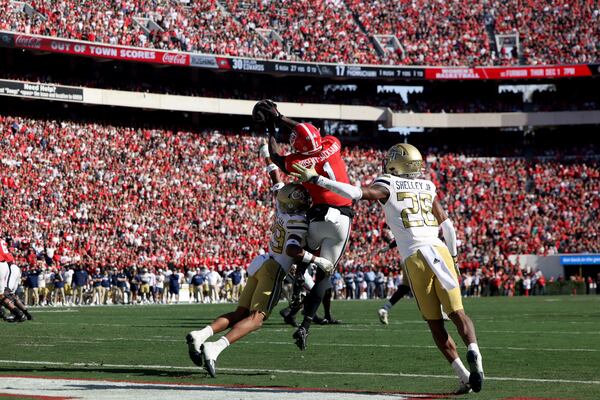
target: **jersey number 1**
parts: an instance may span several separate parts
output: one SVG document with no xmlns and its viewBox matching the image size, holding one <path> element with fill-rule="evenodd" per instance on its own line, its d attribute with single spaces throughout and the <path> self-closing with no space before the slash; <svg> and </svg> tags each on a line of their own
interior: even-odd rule
<svg viewBox="0 0 600 400">
<path fill-rule="evenodd" d="M 336 178 L 333 170 L 329 162 L 327 162 L 323 165 L 323 169 L 327 174 L 330 180 L 336 181 Z"/>
</svg>

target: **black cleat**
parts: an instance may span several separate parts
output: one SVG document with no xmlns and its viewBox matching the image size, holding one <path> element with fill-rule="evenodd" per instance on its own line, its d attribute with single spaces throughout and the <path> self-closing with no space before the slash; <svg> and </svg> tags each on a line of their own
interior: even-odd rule
<svg viewBox="0 0 600 400">
<path fill-rule="evenodd" d="M 289 325 L 290 325 L 295 328 L 298 328 L 299 326 L 294 316 L 288 315 L 288 316 L 284 318 L 284 322 Z"/>
<path fill-rule="evenodd" d="M 301 327 L 300 327 L 294 332 L 293 336 L 296 345 L 301 351 L 305 351 L 307 347 L 307 340 L 308 332 L 305 328 Z"/>
<path fill-rule="evenodd" d="M 327 322 L 327 324 L 336 325 L 336 324 L 340 324 L 343 322 L 340 320 L 338 320 L 330 316 L 328 317 L 325 318 L 325 319 Z"/>
<path fill-rule="evenodd" d="M 186 338 L 186 342 L 188 346 L 188 351 L 189 357 L 194 364 L 199 367 L 203 367 L 203 359 L 201 353 L 195 350 L 194 344 L 194 340 L 191 334 L 187 334 Z"/>
<path fill-rule="evenodd" d="M 28 310 L 26 310 L 23 312 L 27 319 L 28 320 L 32 320 L 33 318 L 31 314 L 30 314 Z"/>
<path fill-rule="evenodd" d="M 484 377 L 483 369 L 481 366 L 481 361 L 479 360 L 479 356 L 474 350 L 469 350 L 467 353 L 467 359 L 470 368 L 469 383 L 470 386 L 474 392 L 480 392 L 482 388 Z"/>
<path fill-rule="evenodd" d="M 5 317 L 5 321 L 11 323 L 18 323 L 23 322 L 27 320 L 27 317 L 23 314 L 20 315 L 22 316 L 17 317 L 13 315 L 8 315 L 10 316 Z"/>
<path fill-rule="evenodd" d="M 284 320 L 285 323 L 292 326 L 292 327 L 296 328 L 299 326 L 291 312 L 291 310 L 288 306 L 288 308 L 285 308 L 280 311 L 280 314 Z"/>
<path fill-rule="evenodd" d="M 207 358 L 205 353 L 204 350 L 204 345 L 202 345 L 201 348 L 202 361 L 204 362 L 204 367 L 205 369 L 212 378 L 216 378 L 215 360 L 211 360 Z"/>
<path fill-rule="evenodd" d="M 316 315 L 315 315 L 312 320 L 312 322 L 317 324 L 320 325 L 326 325 L 330 322 L 325 318 L 321 318 L 320 316 Z"/>
</svg>

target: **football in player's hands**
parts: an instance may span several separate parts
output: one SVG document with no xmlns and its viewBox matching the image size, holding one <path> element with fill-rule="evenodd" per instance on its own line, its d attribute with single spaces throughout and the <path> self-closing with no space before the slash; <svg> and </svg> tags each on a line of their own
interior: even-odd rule
<svg viewBox="0 0 600 400">
<path fill-rule="evenodd" d="M 252 113 L 252 118 L 255 123 L 259 124 L 263 124 L 267 121 L 265 112 L 259 107 L 259 103 L 256 103 L 254 107 Z"/>
<path fill-rule="evenodd" d="M 266 100 L 261 100 L 255 104 L 253 109 L 252 116 L 255 123 L 263 124 L 269 122 L 275 121 L 281 117 L 281 113 L 278 111 L 276 103 L 271 100 L 265 99 Z"/>
</svg>

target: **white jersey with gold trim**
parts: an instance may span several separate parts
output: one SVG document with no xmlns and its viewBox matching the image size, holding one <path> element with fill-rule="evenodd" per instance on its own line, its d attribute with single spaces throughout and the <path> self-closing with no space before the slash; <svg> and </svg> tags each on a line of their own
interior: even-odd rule
<svg viewBox="0 0 600 400">
<path fill-rule="evenodd" d="M 388 200 L 382 205 L 386 216 L 386 220 L 394 235 L 401 257 L 405 259 L 417 251 L 421 246 L 446 246 L 438 237 L 439 227 L 438 221 L 432 213 L 432 208 L 436 193 L 436 187 L 431 181 L 422 179 L 407 179 L 388 174 L 384 174 L 375 179 L 373 184 L 385 187 L 390 193 Z"/>
<path fill-rule="evenodd" d="M 306 244 L 306 239 L 308 231 L 308 225 L 306 213 L 284 213 L 277 210 L 273 224 L 271 227 L 272 234 L 269 244 L 269 255 L 278 262 L 283 269 L 287 273 L 294 263 L 293 259 L 285 254 L 285 249 L 290 240 L 290 235 L 296 235 L 301 239 L 298 245 L 303 248 Z"/>
</svg>

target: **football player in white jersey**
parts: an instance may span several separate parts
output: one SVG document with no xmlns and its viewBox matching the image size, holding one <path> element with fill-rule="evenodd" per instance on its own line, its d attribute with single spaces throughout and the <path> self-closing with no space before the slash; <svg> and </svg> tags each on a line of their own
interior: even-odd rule
<svg viewBox="0 0 600 400">
<path fill-rule="evenodd" d="M 390 148 L 384 162 L 384 174 L 379 177 L 368 187 L 362 189 L 352 185 L 334 181 L 323 176 L 318 175 L 314 169 L 297 165 L 295 176 L 303 181 L 307 181 L 324 187 L 345 197 L 355 200 L 378 200 L 383 207 L 387 224 L 394 234 L 410 285 L 420 310 L 430 329 L 436 344 L 456 372 L 460 382 L 458 392 L 465 393 L 471 390 L 479 392 L 482 387 L 484 376 L 482 361 L 472 321 L 464 312 L 457 275 L 453 258 L 457 256 L 456 245 L 456 233 L 452 224 L 436 196 L 436 187 L 431 181 L 419 178 L 423 168 L 423 160 L 419 151 L 412 145 L 401 143 Z M 467 355 L 470 371 L 465 368 L 458 355 L 455 343 L 444 327 L 440 305 L 446 310 L 468 349 Z M 447 246 L 438 237 L 438 228 L 441 227 Z"/>
<path fill-rule="evenodd" d="M 263 261 L 259 264 L 253 261 L 248 269 L 248 278 L 235 311 L 217 317 L 211 324 L 200 330 L 190 332 L 186 337 L 190 359 L 198 366 L 204 366 L 211 377 L 216 377 L 216 361 L 220 353 L 231 344 L 261 327 L 277 303 L 281 294 L 283 280 L 294 263 L 313 263 L 323 270 L 333 269 L 333 264 L 325 258 L 316 256 L 305 250 L 308 225 L 306 213 L 311 204 L 310 196 L 304 187 L 298 184 L 289 184 L 282 186 L 275 166 L 269 163 L 267 170 L 274 184 L 273 190 L 277 191 L 275 219 L 271 228 L 268 257 L 259 256 Z M 213 342 L 206 342 L 213 335 L 229 328 L 229 332 L 218 340 Z"/>
<path fill-rule="evenodd" d="M 392 295 L 389 300 L 388 299 L 382 308 L 378 309 L 378 314 L 380 322 L 387 325 L 389 322 L 388 315 L 390 310 L 396 303 L 410 292 L 410 287 L 408 283 L 408 278 L 403 273 L 401 281 L 396 290 Z M 385 252 L 394 248 L 397 247 L 397 243 L 394 239 L 388 246 L 379 252 Z M 442 318 L 446 321 L 450 320 L 442 308 Z"/>
</svg>

